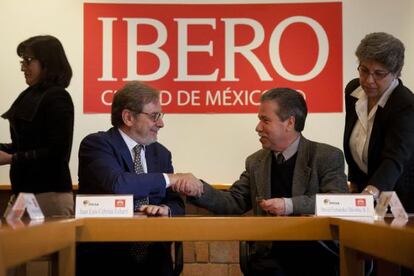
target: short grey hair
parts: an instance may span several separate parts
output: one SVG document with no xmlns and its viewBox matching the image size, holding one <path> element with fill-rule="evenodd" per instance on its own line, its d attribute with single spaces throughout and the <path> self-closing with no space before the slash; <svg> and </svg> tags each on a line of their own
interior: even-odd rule
<svg viewBox="0 0 414 276">
<path fill-rule="evenodd" d="M 404 62 L 404 56 L 405 48 L 403 43 L 398 39 L 391 35 L 387 33 L 381 32 L 375 32 L 367 35 L 363 38 L 357 48 L 355 53 L 360 62 L 373 61 L 377 62 L 381 64 L 388 70 L 392 73 L 400 77 Z"/>
<path fill-rule="evenodd" d="M 156 102 L 160 99 L 159 91 L 141 82 L 137 81 L 132 81 L 127 83 L 126 83 L 124 87 L 117 91 L 113 99 L 111 110 L 111 122 L 114 127 L 119 127 L 123 125 L 122 112 L 125 108 L 135 113 L 139 113 L 142 112 L 144 105 L 152 102 Z"/>
<path fill-rule="evenodd" d="M 306 102 L 302 94 L 295 90 L 288 88 L 274 88 L 265 92 L 261 97 L 260 102 L 262 103 L 266 101 L 274 101 L 278 104 L 279 108 L 278 112 L 275 114 L 283 121 L 287 120 L 291 116 L 295 117 L 295 130 L 300 133 L 304 128 L 307 115 L 307 107 Z"/>
</svg>

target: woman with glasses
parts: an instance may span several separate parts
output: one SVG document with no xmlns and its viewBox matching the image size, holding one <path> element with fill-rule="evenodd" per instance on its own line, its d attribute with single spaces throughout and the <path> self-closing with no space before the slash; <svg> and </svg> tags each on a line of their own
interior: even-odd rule
<svg viewBox="0 0 414 276">
<path fill-rule="evenodd" d="M 399 78 L 404 64 L 404 45 L 400 40 L 389 34 L 380 32 L 368 34 L 360 43 L 356 50 L 356 54 L 359 64 L 357 68 L 360 77 L 351 81 L 346 85 L 345 94 L 346 116 L 345 122 L 344 143 L 345 158 L 348 164 L 348 178 L 352 192 L 361 192 L 371 194 L 378 198 L 381 191 L 396 191 L 407 212 L 414 212 L 414 96 Z"/>
<path fill-rule="evenodd" d="M 70 94 L 65 89 L 69 84 L 72 77 L 72 70 L 60 41 L 52 36 L 47 35 L 32 37 L 20 43 L 17 48 L 17 54 L 21 59 L 21 70 L 24 74 L 25 80 L 28 86 L 17 98 L 11 106 L 12 107 L 1 116 L 9 121 L 10 127 L 11 143 L 5 144 L 0 144 L 0 165 L 10 164 L 10 178 L 13 195 L 11 200 L 21 192 L 34 193 L 45 216 L 66 215 L 73 215 L 73 207 L 72 182 L 69 167 L 69 161 L 72 143 L 74 118 L 74 108 Z"/>
</svg>

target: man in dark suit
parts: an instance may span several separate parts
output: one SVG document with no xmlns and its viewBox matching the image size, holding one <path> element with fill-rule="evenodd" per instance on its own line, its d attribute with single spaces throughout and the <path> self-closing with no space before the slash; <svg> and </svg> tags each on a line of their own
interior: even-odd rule
<svg viewBox="0 0 414 276">
<path fill-rule="evenodd" d="M 247 158 L 245 170 L 240 177 L 231 187 L 229 191 L 219 191 L 204 182 L 203 193 L 200 197 L 189 197 L 190 202 L 219 214 L 242 214 L 252 209 L 255 215 L 269 215 L 273 216 L 313 214 L 315 210 L 315 193 L 347 193 L 346 178 L 344 172 L 344 160 L 342 152 L 337 148 L 324 144 L 311 141 L 301 135 L 307 114 L 306 102 L 301 94 L 294 90 L 286 88 L 277 88 L 268 91 L 262 95 L 258 116 L 259 120 L 256 130 L 260 137 L 263 148 Z M 322 242 L 283 242 L 258 243 L 253 244 L 254 253 L 250 259 L 251 275 L 336 275 L 339 258 Z M 188 184 L 174 186 L 175 190 L 184 193 L 192 189 Z M 317 256 L 316 261 L 311 255 Z"/>
<path fill-rule="evenodd" d="M 164 126 L 163 117 L 158 91 L 140 82 L 130 82 L 115 94 L 112 105 L 111 118 L 113 127 L 106 132 L 100 132 L 88 135 L 81 143 L 79 151 L 79 194 L 134 194 L 134 211 L 141 211 L 149 215 L 171 216 L 184 214 L 184 204 L 179 195 L 169 187 L 179 181 L 190 182 L 199 182 L 192 174 L 174 174 L 171 158 L 171 154 L 164 146 L 157 142 L 158 130 Z M 77 275 L 172 275 L 173 270 L 172 264 L 170 243 L 157 243 L 103 243 L 79 244 L 77 254 Z"/>
</svg>

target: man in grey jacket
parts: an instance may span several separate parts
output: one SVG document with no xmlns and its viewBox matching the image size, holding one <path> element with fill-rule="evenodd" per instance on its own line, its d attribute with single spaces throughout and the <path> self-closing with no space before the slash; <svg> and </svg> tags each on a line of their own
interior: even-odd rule
<svg viewBox="0 0 414 276">
<path fill-rule="evenodd" d="M 252 209 L 255 215 L 268 215 L 277 216 L 290 215 L 313 214 L 315 210 L 315 193 L 344 193 L 348 192 L 344 170 L 344 159 L 341 150 L 326 144 L 314 142 L 306 139 L 301 133 L 304 127 L 307 114 L 307 108 L 305 100 L 299 92 L 288 88 L 276 88 L 268 91 L 262 95 L 258 116 L 259 122 L 256 127 L 263 148 L 248 157 L 245 164 L 245 170 L 228 191 L 220 191 L 203 182 L 203 194 L 198 197 L 189 197 L 190 202 L 218 214 L 242 214 Z M 259 243 L 254 247 L 256 252 L 251 259 L 252 275 L 335 275 L 338 262 L 338 257 L 317 242 L 290 242 Z M 174 186 L 175 190 L 184 193 L 189 193 L 193 188 L 186 184 Z M 310 261 L 310 254 L 317 254 L 318 262 Z"/>
</svg>

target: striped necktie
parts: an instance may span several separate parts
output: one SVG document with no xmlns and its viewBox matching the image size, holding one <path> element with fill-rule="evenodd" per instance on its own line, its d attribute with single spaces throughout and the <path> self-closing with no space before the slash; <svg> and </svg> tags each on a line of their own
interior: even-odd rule
<svg viewBox="0 0 414 276">
<path fill-rule="evenodd" d="M 150 243 L 146 242 L 135 242 L 131 244 L 131 253 L 137 263 L 140 264 L 147 262 Z M 143 148 L 143 146 L 138 144 L 133 148 L 134 158 L 133 162 L 134 168 L 134 173 L 141 174 L 145 173 L 142 163 L 141 158 L 141 151 Z M 148 196 L 146 197 L 134 198 L 134 212 L 138 212 L 140 205 L 149 205 L 149 200 Z"/>
<path fill-rule="evenodd" d="M 285 161 L 285 159 L 282 153 L 279 153 L 276 158 L 276 163 L 279 164 L 279 165 L 284 163 Z"/>
<path fill-rule="evenodd" d="M 145 171 L 144 171 L 141 159 L 141 151 L 143 148 L 143 146 L 138 144 L 133 148 L 134 156 L 134 161 L 133 159 L 134 169 L 135 173 L 140 174 L 145 173 Z M 147 197 L 135 198 L 134 199 L 134 211 L 136 212 L 138 211 L 140 206 L 143 205 L 147 205 L 149 204 L 149 200 L 148 195 Z"/>
<path fill-rule="evenodd" d="M 144 171 L 141 159 L 141 151 L 143 148 L 143 146 L 138 144 L 133 148 L 134 155 L 134 159 L 133 161 L 134 165 L 134 169 L 135 173 L 140 174 L 145 173 L 145 171 Z"/>
</svg>

